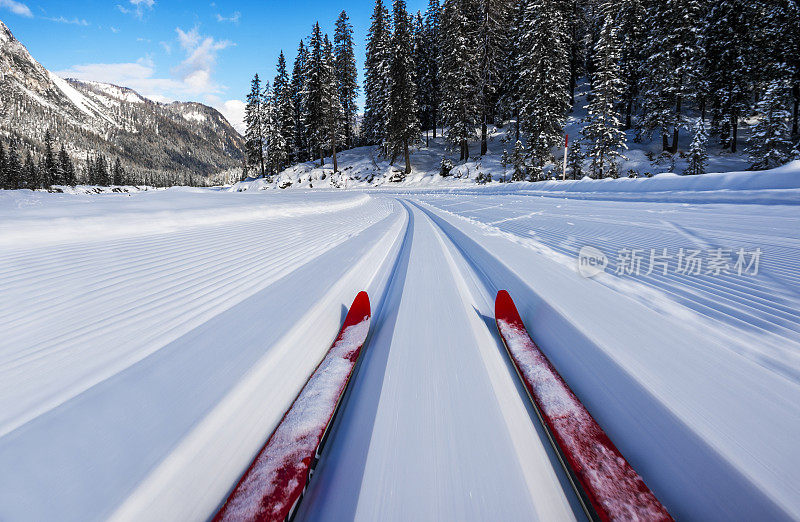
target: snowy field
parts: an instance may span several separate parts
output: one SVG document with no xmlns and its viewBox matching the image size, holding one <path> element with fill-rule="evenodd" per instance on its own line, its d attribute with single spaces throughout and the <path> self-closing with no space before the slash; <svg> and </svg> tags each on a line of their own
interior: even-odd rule
<svg viewBox="0 0 800 522">
<path fill-rule="evenodd" d="M 298 520 L 570 520 L 582 514 L 502 346 L 494 325 L 493 304 L 497 289 L 510 291 L 531 334 L 585 405 L 675 518 L 683 520 L 800 520 L 800 254 L 800 163 L 771 172 L 682 178 L 455 187 L 308 191 L 179 189 L 94 195 L 0 192 L 0 502 L 0 520 L 202 520 L 212 516 L 261 447 L 335 337 L 347 307 L 360 289 L 370 292 L 374 316 L 364 355 L 299 513 Z M 604 271 L 586 278 L 578 270 L 579 251 L 588 245 L 602 252 L 608 263 Z"/>
</svg>

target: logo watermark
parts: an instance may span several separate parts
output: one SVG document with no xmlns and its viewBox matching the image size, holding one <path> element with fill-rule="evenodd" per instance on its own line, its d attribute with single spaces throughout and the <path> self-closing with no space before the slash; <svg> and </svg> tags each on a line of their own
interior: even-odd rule
<svg viewBox="0 0 800 522">
<path fill-rule="evenodd" d="M 578 271 L 583 277 L 590 278 L 604 272 L 609 262 L 607 256 L 597 248 L 589 246 L 584 246 L 579 250 L 578 265 Z"/>
<path fill-rule="evenodd" d="M 673 274 L 687 276 L 708 276 L 715 277 L 727 275 L 750 276 L 758 276 L 762 254 L 760 247 L 750 250 L 743 248 L 733 249 L 713 248 L 705 250 L 680 248 L 671 251 L 667 248 L 635 249 L 631 248 L 623 248 L 616 252 L 616 261 L 613 273 L 623 276 L 648 276 L 652 274 L 665 275 Z M 604 253 L 595 247 L 585 246 L 580 249 L 578 256 L 578 271 L 583 277 L 590 278 L 604 272 L 609 265 L 609 259 Z"/>
</svg>

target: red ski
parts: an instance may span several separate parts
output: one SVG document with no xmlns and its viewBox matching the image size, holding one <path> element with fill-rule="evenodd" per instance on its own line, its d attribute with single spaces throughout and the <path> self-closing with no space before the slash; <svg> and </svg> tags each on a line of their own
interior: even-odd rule
<svg viewBox="0 0 800 522">
<path fill-rule="evenodd" d="M 497 327 L 518 374 L 524 383 L 541 421 L 579 496 L 588 516 L 592 519 L 605 521 L 630 520 L 666 521 L 673 520 L 667 511 L 585 408 L 529 335 L 509 294 L 504 290 L 497 293 L 495 312 Z"/>
<path fill-rule="evenodd" d="M 368 294 L 362 291 L 356 297 L 347 315 L 337 338 L 259 453 L 215 517 L 214 521 L 283 521 L 291 516 L 299 503 L 310 476 L 320 446 L 347 387 L 368 333 L 371 314 Z"/>
</svg>

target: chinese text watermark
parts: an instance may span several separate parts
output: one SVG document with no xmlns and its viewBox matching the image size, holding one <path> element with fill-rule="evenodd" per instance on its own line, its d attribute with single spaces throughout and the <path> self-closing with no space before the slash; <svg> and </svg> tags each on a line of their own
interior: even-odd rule
<svg viewBox="0 0 800 522">
<path fill-rule="evenodd" d="M 624 276 L 674 275 L 693 276 L 721 276 L 725 275 L 752 276 L 758 275 L 761 262 L 762 252 L 761 248 L 749 249 L 741 248 L 735 249 L 713 248 L 704 250 L 680 248 L 676 250 L 665 248 L 637 249 L 632 248 L 623 248 L 616 252 L 613 274 Z M 589 278 L 605 272 L 610 263 L 606 254 L 594 247 L 586 246 L 580 249 L 578 257 L 578 271 L 583 276 Z"/>
</svg>

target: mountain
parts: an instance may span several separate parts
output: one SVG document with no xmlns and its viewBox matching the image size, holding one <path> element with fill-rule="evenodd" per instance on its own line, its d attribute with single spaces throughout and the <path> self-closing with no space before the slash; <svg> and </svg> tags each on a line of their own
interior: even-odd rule
<svg viewBox="0 0 800 522">
<path fill-rule="evenodd" d="M 45 133 L 49 129 L 57 145 L 64 144 L 72 157 L 80 162 L 89 153 L 101 153 L 111 158 L 118 157 L 131 172 L 181 173 L 208 176 L 239 166 L 242 160 L 243 138 L 218 111 L 202 104 L 190 102 L 157 103 L 128 88 L 102 83 L 63 79 L 44 68 L 12 34 L 0 20 L 0 135 L 5 141 L 16 140 L 25 148 L 41 152 Z"/>
</svg>

